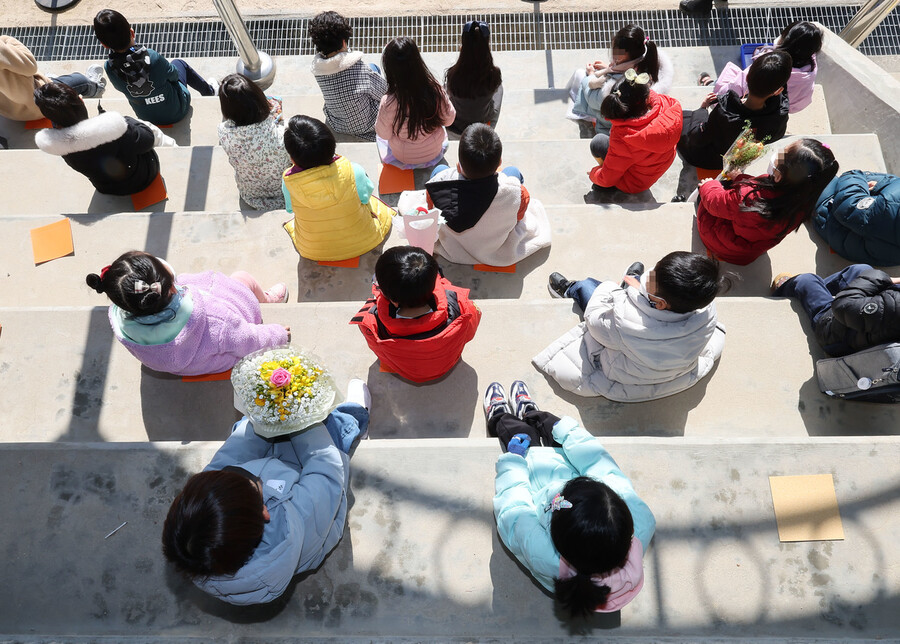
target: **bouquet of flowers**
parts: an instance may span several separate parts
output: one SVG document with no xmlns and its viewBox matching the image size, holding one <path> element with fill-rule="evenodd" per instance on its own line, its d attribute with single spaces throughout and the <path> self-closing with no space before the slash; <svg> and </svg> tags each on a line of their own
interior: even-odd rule
<svg viewBox="0 0 900 644">
<path fill-rule="evenodd" d="M 257 351 L 246 356 L 233 368 L 231 378 L 236 409 L 249 417 L 257 434 L 267 438 L 300 431 L 324 420 L 337 404 L 337 391 L 331 376 L 319 360 L 304 351 L 286 346 L 273 349 Z"/>
<path fill-rule="evenodd" d="M 716 179 L 733 179 L 740 174 L 754 161 L 765 153 L 765 143 L 771 138 L 767 136 L 761 141 L 756 139 L 749 120 L 746 120 L 744 128 L 733 144 L 723 156 L 723 170 Z"/>
</svg>

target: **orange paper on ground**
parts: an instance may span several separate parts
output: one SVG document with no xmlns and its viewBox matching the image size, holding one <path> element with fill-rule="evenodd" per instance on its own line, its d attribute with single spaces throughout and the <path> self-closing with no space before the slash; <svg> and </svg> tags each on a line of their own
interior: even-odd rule
<svg viewBox="0 0 900 644">
<path fill-rule="evenodd" d="M 474 270 L 485 272 L 510 273 L 516 273 L 516 264 L 501 267 L 482 264 L 473 265 Z"/>
<path fill-rule="evenodd" d="M 780 542 L 832 540 L 843 540 L 844 536 L 832 474 L 822 474 L 820 475 L 788 476 L 770 476 L 769 479 Z"/>
<path fill-rule="evenodd" d="M 142 191 L 131 195 L 131 199 L 135 210 L 141 210 L 149 206 L 160 202 L 167 199 L 167 193 L 164 182 L 160 174 L 158 174 L 151 184 Z"/>
<path fill-rule="evenodd" d="M 25 122 L 25 129 L 28 130 L 44 129 L 52 127 L 52 122 L 46 118 L 41 119 L 33 120 Z"/>
<path fill-rule="evenodd" d="M 332 261 L 321 261 L 317 262 L 320 266 L 340 267 L 357 268 L 359 265 L 359 257 L 356 257 L 344 260 Z"/>
<path fill-rule="evenodd" d="M 412 169 L 405 170 L 389 164 L 383 164 L 380 166 L 379 189 L 379 194 L 387 194 L 398 193 L 407 190 L 415 190 L 415 184 L 414 173 Z"/>
<path fill-rule="evenodd" d="M 194 382 L 217 381 L 226 380 L 230 379 L 231 374 L 231 370 L 217 373 L 192 376 L 182 376 L 182 382 Z"/>
<path fill-rule="evenodd" d="M 69 218 L 64 219 L 42 227 L 35 228 L 30 230 L 35 265 L 69 255 L 74 252 L 74 246 Z"/>
</svg>

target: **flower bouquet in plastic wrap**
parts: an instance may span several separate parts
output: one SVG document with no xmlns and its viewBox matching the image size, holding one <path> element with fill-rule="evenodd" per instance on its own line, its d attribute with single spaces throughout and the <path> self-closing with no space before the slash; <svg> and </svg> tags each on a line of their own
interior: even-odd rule
<svg viewBox="0 0 900 644">
<path fill-rule="evenodd" d="M 743 172 L 753 162 L 765 154 L 766 144 L 770 137 L 768 136 L 761 140 L 757 140 L 749 120 L 746 120 L 744 128 L 728 150 L 723 156 L 723 168 L 715 180 L 732 180 Z M 699 187 L 693 191 L 687 201 L 696 203 L 699 198 Z"/>
<path fill-rule="evenodd" d="M 257 434 L 269 438 L 301 431 L 323 420 L 338 405 L 339 397 L 331 375 L 319 360 L 309 353 L 289 346 L 257 351 L 243 358 L 232 370 L 231 381 L 233 386 L 235 408 L 250 418 Z"/>
</svg>

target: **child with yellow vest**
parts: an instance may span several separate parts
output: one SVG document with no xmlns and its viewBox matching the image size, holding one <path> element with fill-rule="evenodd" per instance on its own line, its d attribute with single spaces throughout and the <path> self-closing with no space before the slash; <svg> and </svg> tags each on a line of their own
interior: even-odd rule
<svg viewBox="0 0 900 644">
<path fill-rule="evenodd" d="M 393 210 L 372 194 L 375 187 L 362 167 L 335 153 L 336 143 L 334 136 L 327 126 L 319 120 L 302 115 L 292 117 L 284 134 L 285 147 L 293 164 L 283 175 L 283 189 L 287 211 L 294 214 L 294 218 L 283 225 L 291 237 L 298 252 L 302 257 L 316 261 L 338 261 L 357 257 L 379 245 L 390 230 Z"/>
</svg>

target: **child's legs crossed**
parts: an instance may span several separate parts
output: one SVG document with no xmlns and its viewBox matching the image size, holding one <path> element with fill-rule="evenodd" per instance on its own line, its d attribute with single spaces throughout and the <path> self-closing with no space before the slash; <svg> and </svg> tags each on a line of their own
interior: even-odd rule
<svg viewBox="0 0 900 644">
<path fill-rule="evenodd" d="M 567 289 L 566 296 L 574 299 L 582 312 L 586 309 L 587 304 L 600 282 L 593 278 L 587 278 L 583 280 L 577 281 Z"/>
<path fill-rule="evenodd" d="M 505 450 L 511 438 L 517 434 L 527 434 L 531 440 L 531 445 L 540 445 L 540 434 L 530 425 L 517 418 L 514 414 L 508 413 L 500 413 L 491 417 L 488 422 L 488 426 L 489 434 L 497 436 Z"/>
<path fill-rule="evenodd" d="M 183 84 L 196 90 L 203 96 L 212 96 L 216 94 L 215 89 L 192 68 L 186 61 L 179 59 L 175 59 L 170 61 L 178 73 L 179 81 Z"/>
<path fill-rule="evenodd" d="M 518 168 L 513 166 L 507 166 L 501 170 L 502 173 L 508 176 L 514 177 L 518 179 L 520 183 L 524 184 L 524 178 L 522 174 Z"/>
<path fill-rule="evenodd" d="M 270 303 L 271 301 L 266 293 L 256 279 L 248 273 L 244 271 L 237 271 L 230 275 L 230 278 L 242 283 L 249 288 L 260 303 Z"/>
<path fill-rule="evenodd" d="M 834 295 L 848 287 L 849 283 L 858 277 L 862 272 L 873 269 L 869 264 L 854 264 L 830 276 L 824 278 L 824 284 L 832 295 Z"/>
<path fill-rule="evenodd" d="M 337 447 L 347 454 L 350 448 L 357 438 L 365 433 L 369 422 L 369 412 L 361 405 L 354 403 L 343 403 L 336 408 L 323 422 Z"/>
<path fill-rule="evenodd" d="M 554 426 L 560 419 L 555 415 L 545 411 L 537 410 L 532 410 L 524 414 L 523 418 L 524 422 L 533 427 L 540 437 L 544 446 L 551 447 L 556 447 L 560 446 L 553 437 L 552 432 Z"/>
<path fill-rule="evenodd" d="M 791 278 L 775 291 L 776 296 L 797 298 L 812 323 L 816 322 L 817 318 L 831 307 L 834 297 L 827 287 L 824 280 L 820 276 L 809 273 L 804 273 Z"/>
</svg>

